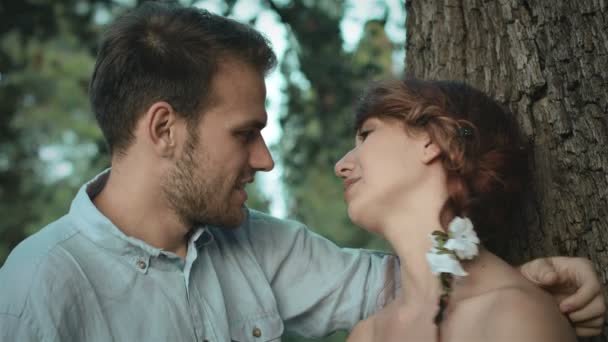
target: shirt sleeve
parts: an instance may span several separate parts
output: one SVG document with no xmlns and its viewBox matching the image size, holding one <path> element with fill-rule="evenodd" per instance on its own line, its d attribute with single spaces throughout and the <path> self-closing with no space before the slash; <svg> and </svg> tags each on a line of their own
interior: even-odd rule
<svg viewBox="0 0 608 342">
<path fill-rule="evenodd" d="M 79 282 L 73 281 L 80 278 L 78 271 L 65 257 L 59 248 L 48 249 L 32 243 L 32 240 L 28 240 L 15 248 L 0 271 L 0 337 L 0 341 L 74 341 L 87 340 L 83 334 L 86 330 L 81 323 L 83 312 L 79 308 L 82 303 L 82 291 L 75 286 Z"/>
<path fill-rule="evenodd" d="M 9 314 L 0 313 L 0 341 L 16 341 L 31 342 L 43 340 L 35 327 L 21 319 L 20 317 Z"/>
<path fill-rule="evenodd" d="M 315 338 L 327 335 L 337 330 L 350 330 L 359 321 L 374 313 L 384 302 L 384 295 L 387 288 L 387 270 L 394 272 L 391 279 L 399 280 L 396 258 L 390 254 L 364 250 L 340 248 L 328 240 L 311 231 L 298 222 L 281 220 L 254 212 L 250 222 L 250 239 L 252 249 L 272 287 L 286 330 L 301 336 Z"/>
</svg>

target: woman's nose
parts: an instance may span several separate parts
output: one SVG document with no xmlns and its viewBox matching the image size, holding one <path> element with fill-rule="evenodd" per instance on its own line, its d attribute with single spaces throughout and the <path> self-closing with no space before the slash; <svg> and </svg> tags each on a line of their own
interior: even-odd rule
<svg viewBox="0 0 608 342">
<path fill-rule="evenodd" d="M 352 154 L 353 151 L 351 150 L 342 157 L 335 165 L 334 169 L 336 176 L 340 177 L 341 178 L 347 178 L 353 167 Z"/>
</svg>

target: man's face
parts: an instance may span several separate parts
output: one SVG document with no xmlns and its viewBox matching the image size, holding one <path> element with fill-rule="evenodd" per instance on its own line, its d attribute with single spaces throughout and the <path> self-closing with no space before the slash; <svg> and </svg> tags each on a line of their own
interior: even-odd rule
<svg viewBox="0 0 608 342">
<path fill-rule="evenodd" d="M 164 192 L 173 208 L 184 222 L 191 225 L 206 224 L 229 227 L 235 227 L 242 223 L 244 216 L 243 205 L 247 198 L 245 185 L 253 181 L 256 170 L 267 171 L 273 169 L 274 163 L 261 134 L 261 129 L 266 125 L 267 117 L 265 106 L 266 91 L 263 76 L 247 64 L 231 60 L 222 63 L 212 83 L 212 104 L 204 111 L 198 125 L 189 127 L 188 141 L 172 170 L 165 175 L 162 184 Z"/>
</svg>

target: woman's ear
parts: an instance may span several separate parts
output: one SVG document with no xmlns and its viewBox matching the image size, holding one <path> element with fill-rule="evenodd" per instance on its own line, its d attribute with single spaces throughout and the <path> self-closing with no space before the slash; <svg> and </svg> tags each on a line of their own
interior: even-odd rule
<svg viewBox="0 0 608 342">
<path fill-rule="evenodd" d="M 433 142 L 428 135 L 424 141 L 424 145 L 422 151 L 421 157 L 421 161 L 425 164 L 429 164 L 439 157 L 441 153 L 441 150 L 438 145 L 434 142 Z"/>
</svg>

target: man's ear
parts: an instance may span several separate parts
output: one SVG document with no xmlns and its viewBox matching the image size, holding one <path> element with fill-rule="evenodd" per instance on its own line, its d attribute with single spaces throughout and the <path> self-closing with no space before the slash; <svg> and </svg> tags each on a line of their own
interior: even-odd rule
<svg viewBox="0 0 608 342">
<path fill-rule="evenodd" d="M 440 147 L 427 136 L 428 137 L 425 137 L 421 155 L 421 161 L 425 164 L 429 164 L 432 162 L 441 155 L 441 151 Z"/>
<path fill-rule="evenodd" d="M 171 105 L 167 102 L 161 101 L 162 102 L 157 102 L 150 106 L 145 116 L 146 120 L 146 131 L 155 151 L 162 157 L 169 157 L 174 154 L 178 145 L 178 140 L 179 121 L 177 115 Z"/>
</svg>

